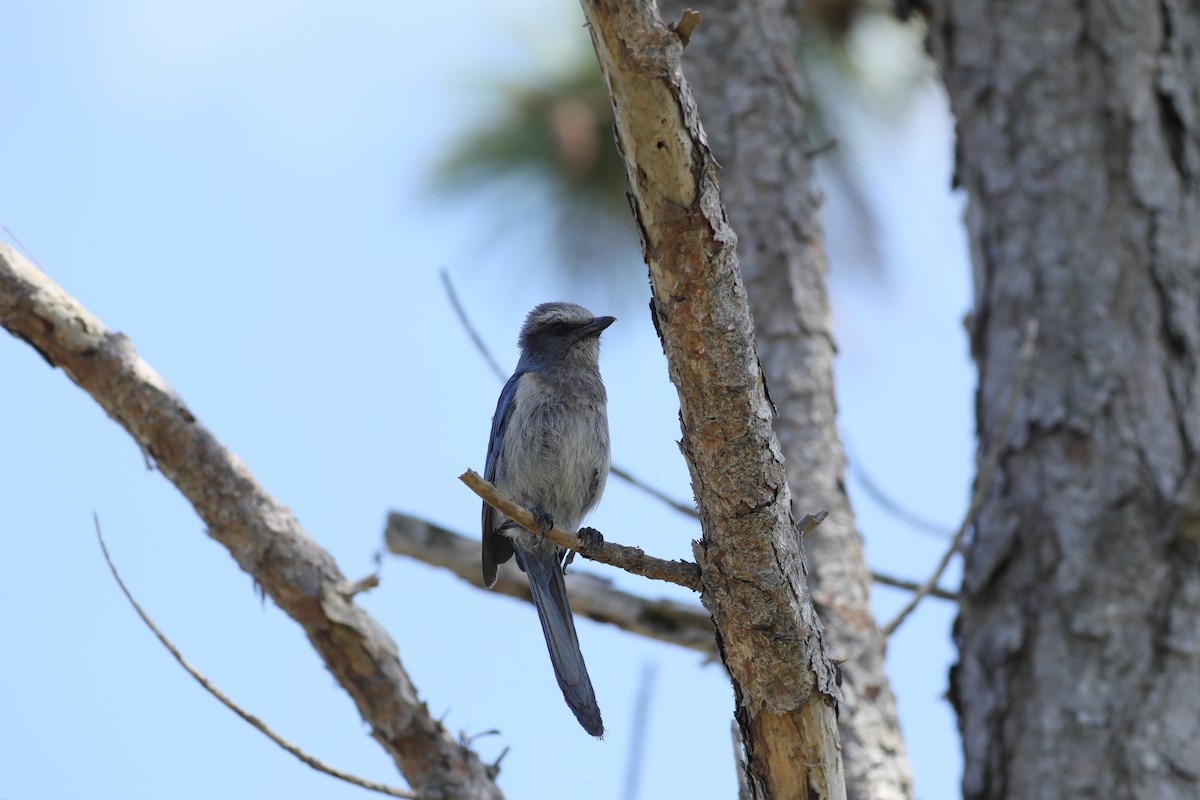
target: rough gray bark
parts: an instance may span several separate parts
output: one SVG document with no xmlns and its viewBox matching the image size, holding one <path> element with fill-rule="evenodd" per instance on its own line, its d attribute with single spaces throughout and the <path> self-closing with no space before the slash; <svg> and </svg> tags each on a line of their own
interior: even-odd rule
<svg viewBox="0 0 1200 800">
<path fill-rule="evenodd" d="M 870 604 L 871 577 L 844 484 L 845 456 L 837 430 L 833 367 L 834 346 L 826 284 L 827 263 L 819 214 L 819 199 L 806 151 L 805 88 L 796 60 L 801 34 L 795 6 L 782 0 L 730 0 L 700 7 L 703 16 L 683 59 L 720 170 L 718 174 L 732 224 L 739 236 L 739 256 L 754 319 L 759 355 L 777 413 L 773 422 L 785 459 L 796 516 L 814 508 L 828 508 L 830 516 L 805 544 L 810 558 L 810 586 L 832 657 L 841 661 L 843 699 L 839 721 L 849 797 L 861 800 L 903 800 L 912 796 L 912 776 L 892 694 L 884 669 L 885 639 L 879 633 Z M 686 4 L 676 0 L 663 4 L 670 18 L 677 18 Z"/>
<path fill-rule="evenodd" d="M 968 547 L 958 634 L 961 658 L 952 680 L 965 749 L 965 798 L 1200 798 L 1200 404 L 1200 5 L 1172 0 L 1066 4 L 1041 0 L 945 0 L 935 7 L 930 36 L 958 121 L 957 180 L 970 193 L 968 218 L 976 287 L 971 346 L 981 375 L 977 403 L 980 455 L 1000 447 L 999 471 Z M 1010 432 L 998 428 L 1014 375 L 1021 330 L 1031 317 L 1041 323 L 1037 353 Z"/>
<path fill-rule="evenodd" d="M 758 798 L 845 797 L 835 711 L 838 692 L 811 601 L 784 468 L 754 344 L 753 328 L 732 232 L 716 185 L 716 168 L 679 62 L 690 26 L 668 30 L 652 0 L 581 0 L 598 59 L 613 102 L 619 148 L 626 165 L 630 198 L 651 278 L 653 315 L 679 396 L 683 448 L 701 515 L 703 538 L 695 547 L 702 583 L 702 601 L 717 625 L 720 651 L 733 683 L 751 795 Z"/>
</svg>

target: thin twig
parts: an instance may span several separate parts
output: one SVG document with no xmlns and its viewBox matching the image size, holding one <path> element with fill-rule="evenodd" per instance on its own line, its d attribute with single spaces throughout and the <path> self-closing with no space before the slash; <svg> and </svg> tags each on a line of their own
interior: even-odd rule
<svg viewBox="0 0 1200 800">
<path fill-rule="evenodd" d="M 735 758 L 735 768 L 737 777 L 738 791 L 737 796 L 738 800 L 753 800 L 748 780 L 744 741 L 742 737 L 741 728 L 736 719 L 731 719 L 730 724 L 732 741 Z"/>
<path fill-rule="evenodd" d="M 470 320 L 459 298 L 448 273 L 447 269 L 442 269 L 439 274 L 445 290 L 453 308 L 460 322 L 475 346 L 498 379 L 502 382 L 507 380 L 506 374 Z"/>
<path fill-rule="evenodd" d="M 838 148 L 840 144 L 839 140 L 835 137 L 829 139 L 823 143 L 810 148 L 806 153 L 806 157 L 810 160 L 814 160 L 819 157 Z"/>
<path fill-rule="evenodd" d="M 959 551 L 967 531 L 990 493 L 992 481 L 997 468 L 1001 452 L 1010 435 L 1019 399 L 1027 385 L 1036 348 L 1038 321 L 1032 318 L 1027 324 L 1024 342 L 1020 351 L 1017 370 L 999 430 L 1002 435 L 993 444 L 979 471 L 975 490 L 968 509 L 950 545 L 944 553 L 933 573 L 920 587 L 890 622 L 880 629 L 885 637 L 890 636 L 934 589 L 955 553 Z"/>
<path fill-rule="evenodd" d="M 619 466 L 613 464 L 610 468 L 610 474 L 625 481 L 636 488 L 659 500 L 678 512 L 697 520 L 699 519 L 699 514 L 694 505 L 685 503 L 675 499 L 658 489 L 647 484 Z"/>
<path fill-rule="evenodd" d="M 919 592 L 922 585 L 915 581 L 896 577 L 875 571 L 871 571 L 871 576 L 874 582 L 883 585 L 912 592 Z M 928 592 L 931 597 L 957 602 L 958 594 L 936 586 Z"/>
<path fill-rule="evenodd" d="M 634 701 L 629 749 L 626 764 L 621 800 L 637 800 L 640 789 L 642 769 L 646 752 L 646 743 L 651 707 L 656 696 L 654 689 L 657 671 L 653 662 L 648 661 L 643 664 Z"/>
<path fill-rule="evenodd" d="M 880 506 L 894 517 L 914 529 L 943 540 L 951 539 L 954 532 L 939 524 L 926 519 L 904 507 L 884 491 L 872 478 L 868 472 L 860 463 L 852 447 L 847 442 L 845 448 L 848 454 L 849 469 L 867 494 Z"/>
<path fill-rule="evenodd" d="M 581 541 L 576 534 L 555 527 L 544 532 L 545 537 L 556 544 L 576 552 L 589 559 L 610 565 L 644 577 L 671 582 L 700 592 L 700 569 L 695 563 L 686 561 L 668 561 L 648 556 L 641 549 L 604 541 L 593 543 Z M 459 479 L 489 505 L 531 532 L 541 533 L 531 513 L 502 495 L 495 486 L 469 468 Z"/>
<path fill-rule="evenodd" d="M 498 362 L 471 321 L 459 297 L 447 271 L 443 268 L 439 274 L 448 298 L 457 317 L 474 345 L 499 381 L 505 382 L 508 376 Z M 611 474 L 663 502 L 675 510 L 698 520 L 700 516 L 693 505 L 678 500 L 636 478 L 628 471 L 614 464 L 610 469 Z"/>
<path fill-rule="evenodd" d="M 219 701 L 282 748 L 313 769 L 356 786 L 390 796 L 412 800 L 418 797 L 418 793 L 379 783 L 344 772 L 326 764 L 287 741 L 257 718 L 243 709 L 192 666 L 140 606 L 122 580 L 111 558 L 102 535 L 98 515 L 94 515 L 96 531 L 103 555 L 119 587 L 138 615 L 181 666 L 207 691 Z"/>
<path fill-rule="evenodd" d="M 43 272 L 46 272 L 45 268 L 32 252 L 5 223 L 0 222 L 0 228 L 11 240 L 18 249 L 35 265 Z"/>
</svg>

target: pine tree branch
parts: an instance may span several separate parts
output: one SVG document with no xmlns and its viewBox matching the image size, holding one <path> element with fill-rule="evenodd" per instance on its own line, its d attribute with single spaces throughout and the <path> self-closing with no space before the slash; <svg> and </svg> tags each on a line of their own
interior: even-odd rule
<svg viewBox="0 0 1200 800">
<path fill-rule="evenodd" d="M 332 675 L 353 699 L 364 721 L 416 790 L 436 789 L 448 797 L 477 799 L 502 797 L 491 773 L 474 752 L 460 744 L 427 710 L 399 659 L 395 645 L 380 625 L 354 602 L 346 580 L 330 555 L 318 546 L 290 512 L 259 484 L 244 463 L 228 450 L 195 417 L 165 381 L 137 353 L 128 337 L 109 331 L 102 322 L 13 249 L 0 242 L 0 324 L 39 352 L 48 363 L 61 369 L 131 435 L 154 465 L 183 493 L 208 527 L 208 534 L 222 544 L 273 601 L 302 627 Z"/>
<path fill-rule="evenodd" d="M 913 592 L 921 592 L 923 584 L 909 579 L 899 578 L 876 571 L 872 571 L 871 575 L 874 582 L 882 585 Z M 936 586 L 927 591 L 928 596 L 957 603 L 958 595 L 951 591 Z"/>
<path fill-rule="evenodd" d="M 631 633 L 694 650 L 713 657 L 716 653 L 715 631 L 708 612 L 698 605 L 665 599 L 649 599 L 620 590 L 609 581 L 592 573 L 573 570 L 568 574 L 567 588 L 571 606 L 576 615 L 614 626 Z M 447 570 L 477 588 L 483 589 L 479 542 L 448 530 L 416 516 L 394 512 L 389 514 L 385 537 L 389 551 Z M 530 602 L 527 577 L 510 561 L 500 567 L 497 582 L 490 591 Z"/>
<path fill-rule="evenodd" d="M 591 560 L 610 565 L 647 578 L 667 581 L 699 592 L 700 586 L 699 569 L 695 563 L 681 560 L 668 561 L 648 556 L 641 549 L 587 537 L 582 539 L 573 533 L 555 527 L 543 532 L 546 538 Z M 531 532 L 541 533 L 531 513 L 502 495 L 495 487 L 469 468 L 460 478 L 470 489 L 491 506 Z"/>
<path fill-rule="evenodd" d="M 617 589 L 611 581 L 594 574 L 575 570 L 568 576 L 567 587 L 572 610 L 578 615 L 637 635 L 711 655 L 716 654 L 715 633 L 709 613 L 700 606 L 665 599 L 649 599 Z M 393 511 L 388 517 L 384 538 L 389 551 L 448 571 L 476 588 L 483 589 L 479 540 L 456 533 L 418 516 Z M 490 591 L 530 603 L 527 577 L 510 561 L 500 567 L 497 582 Z M 872 576 L 878 584 L 915 592 L 921 584 L 873 571 Z M 929 593 L 933 598 L 957 601 L 955 593 L 936 587 Z"/>
<path fill-rule="evenodd" d="M 124 582 L 111 558 L 102 534 L 98 516 L 94 516 L 96 531 L 103 556 L 118 586 L 139 617 L 188 674 L 216 699 L 283 749 L 313 769 L 353 785 L 389 796 L 413 800 L 420 796 L 414 792 L 386 785 L 348 773 L 328 765 L 288 741 L 255 716 L 242 708 L 189 662 L 152 620 L 136 600 Z"/>
</svg>

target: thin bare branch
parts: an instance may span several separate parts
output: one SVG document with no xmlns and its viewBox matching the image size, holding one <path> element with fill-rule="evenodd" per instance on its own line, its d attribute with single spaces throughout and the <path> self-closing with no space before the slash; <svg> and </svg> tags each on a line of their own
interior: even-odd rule
<svg viewBox="0 0 1200 800">
<path fill-rule="evenodd" d="M 331 674 L 353 699 L 372 736 L 384 747 L 416 791 L 433 786 L 449 797 L 492 800 L 502 795 L 487 767 L 472 750 L 458 742 L 428 710 L 401 663 L 395 645 L 382 627 L 343 591 L 349 585 L 331 555 L 317 545 L 291 512 L 261 486 L 246 466 L 206 429 L 159 374 L 140 357 L 127 337 L 110 331 L 101 321 L 12 248 L 0 242 L 0 325 L 36 349 L 50 365 L 60 368 L 128 432 L 158 468 L 190 502 L 207 527 L 208 535 L 222 544 L 271 599 L 301 626 Z"/>
<path fill-rule="evenodd" d="M 455 314 L 474 345 L 499 381 L 503 383 L 508 377 L 468 316 L 447 271 L 443 268 L 440 272 L 440 277 Z M 699 519 L 699 515 L 693 504 L 685 503 L 646 483 L 618 465 L 613 465 L 610 469 L 611 474 L 664 503 L 673 509 L 694 519 Z"/>
<path fill-rule="evenodd" d="M 641 549 L 604 541 L 581 540 L 576 534 L 555 527 L 545 532 L 545 537 L 558 545 L 569 549 L 591 560 L 607 564 L 644 577 L 671 582 L 696 591 L 700 589 L 699 569 L 695 563 L 681 560 L 668 561 L 648 556 Z M 539 533 L 539 528 L 530 512 L 503 496 L 495 487 L 472 470 L 468 470 L 458 477 L 485 502 L 531 532 Z"/>
<path fill-rule="evenodd" d="M 614 626 L 631 633 L 697 651 L 711 657 L 716 653 L 715 631 L 709 613 L 697 604 L 664 599 L 649 599 L 617 589 L 611 581 L 591 573 L 572 570 L 566 582 L 571 606 L 576 615 Z M 423 562 L 449 571 L 477 588 L 483 589 L 479 542 L 412 515 L 392 512 L 389 516 L 385 537 L 389 552 L 418 559 Z M 530 603 L 528 580 L 511 561 L 500 567 L 497 582 L 490 590 Z"/>
<path fill-rule="evenodd" d="M 740 727 L 735 719 L 730 721 L 732 742 L 735 759 L 735 767 L 737 778 L 738 791 L 737 796 L 738 800 L 753 800 L 746 772 L 747 768 L 745 749 Z"/>
<path fill-rule="evenodd" d="M 871 571 L 873 581 L 882 585 L 918 593 L 923 585 L 915 581 L 896 577 L 875 571 Z M 957 603 L 958 595 L 951 591 L 939 587 L 935 587 L 927 593 L 932 597 Z"/>
<path fill-rule="evenodd" d="M 653 662 L 647 662 L 642 665 L 636 696 L 634 700 L 633 719 L 621 800 L 637 800 L 640 788 L 642 769 L 646 752 L 646 741 L 651 709 L 655 695 L 654 688 L 657 672 Z"/>
<path fill-rule="evenodd" d="M 846 442 L 844 446 L 848 456 L 847 460 L 850 471 L 867 494 L 882 508 L 898 520 L 916 530 L 943 540 L 948 540 L 953 537 L 954 532 L 939 524 L 926 519 L 906 508 L 892 497 L 876 483 L 867 470 L 863 467 L 850 444 Z"/>
<path fill-rule="evenodd" d="M 369 780 L 340 770 L 326 764 L 285 739 L 256 717 L 243 709 L 186 660 L 182 654 L 158 627 L 135 599 L 123 581 L 111 558 L 102 534 L 98 516 L 93 516 L 98 539 L 103 555 L 117 584 L 140 618 L 181 666 L 211 695 L 276 744 L 313 769 L 353 785 L 393 797 L 413 799 L 418 797 L 417 793 Z"/>
<path fill-rule="evenodd" d="M 914 592 L 920 590 L 921 585 L 914 581 L 900 578 L 872 570 L 869 575 L 874 582 L 895 588 L 905 589 Z M 827 511 L 822 510 L 816 514 L 808 514 L 797 522 L 797 529 L 802 536 L 806 536 L 814 530 L 828 515 Z M 957 600 L 957 594 L 936 587 L 929 592 L 932 596 L 948 600 Z"/>
<path fill-rule="evenodd" d="M 626 470 L 613 464 L 610 468 L 610 473 L 667 505 L 673 509 L 693 519 L 699 520 L 699 514 L 694 505 L 685 503 L 675 499 L 658 489 L 646 483 Z"/>
<path fill-rule="evenodd" d="M 10 239 L 13 243 L 26 257 L 31 262 L 45 273 L 45 269 L 40 262 L 32 252 L 20 239 L 11 228 L 4 223 L 0 221 L 0 228 Z"/>
<path fill-rule="evenodd" d="M 472 323 L 462 304 L 447 270 L 442 268 L 439 273 L 444 289 L 459 320 L 474 345 L 499 381 L 503 382 L 507 380 L 507 375 Z"/>
<path fill-rule="evenodd" d="M 881 628 L 881 633 L 886 637 L 894 633 L 925 597 L 933 591 L 954 555 L 960 550 L 963 540 L 991 490 L 1001 451 L 1011 433 L 1018 402 L 1026 387 L 1031 373 L 1031 367 L 1036 348 L 1038 321 L 1032 318 L 1027 324 L 1024 341 L 1019 356 L 1017 369 L 999 430 L 1003 433 L 993 445 L 979 470 L 976 486 L 968 509 L 950 545 L 944 553 L 933 573 L 918 589 L 890 622 Z"/>
</svg>

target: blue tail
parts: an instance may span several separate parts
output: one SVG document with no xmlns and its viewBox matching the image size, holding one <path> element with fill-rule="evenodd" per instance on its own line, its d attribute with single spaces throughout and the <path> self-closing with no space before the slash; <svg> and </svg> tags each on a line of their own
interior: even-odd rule
<svg viewBox="0 0 1200 800">
<path fill-rule="evenodd" d="M 527 574 L 534 603 L 537 610 L 557 680 L 566 702 L 583 728 L 592 736 L 601 737 L 604 731 L 601 715 L 580 648 L 567 596 L 557 548 L 547 546 L 527 549 L 514 541 L 518 561 Z"/>
</svg>

